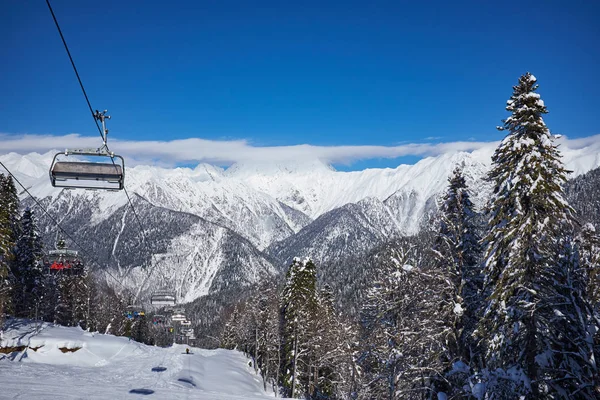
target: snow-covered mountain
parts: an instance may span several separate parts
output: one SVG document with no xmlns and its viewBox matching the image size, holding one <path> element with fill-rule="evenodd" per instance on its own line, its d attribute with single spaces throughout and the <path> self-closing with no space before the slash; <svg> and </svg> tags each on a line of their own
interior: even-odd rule
<svg viewBox="0 0 600 400">
<path fill-rule="evenodd" d="M 389 213 L 381 201 L 377 199 L 370 198 L 371 201 L 363 200 L 356 204 L 350 203 L 325 213 L 299 232 L 282 241 L 273 244 L 267 251 L 275 260 L 279 260 L 286 266 L 290 264 L 294 257 L 311 258 L 318 264 L 331 259 L 342 258 L 361 254 L 382 243 L 388 238 L 400 234 Z M 380 206 L 371 208 L 372 204 L 376 204 Z"/>
<path fill-rule="evenodd" d="M 40 212 L 36 213 L 48 247 L 52 246 L 58 236 L 63 236 L 85 255 L 86 262 L 94 268 L 107 270 L 108 283 L 121 289 L 128 286 L 134 294 L 139 293 L 141 300 L 147 300 L 153 290 L 162 288 L 175 291 L 181 302 L 190 302 L 200 296 L 228 288 L 234 288 L 257 283 L 260 279 L 277 273 L 269 259 L 250 242 L 230 229 L 208 221 L 191 213 L 185 213 L 156 206 L 135 194 L 132 200 L 136 214 L 144 226 L 144 235 L 140 234 L 139 224 L 128 204 L 120 206 L 107 218 L 94 222 L 92 216 L 98 210 L 96 205 L 84 202 L 72 191 L 63 191 L 52 202 L 47 198 L 40 201 L 52 213 L 73 240 L 59 232 L 51 218 Z M 23 199 L 24 205 L 35 209 L 32 199 Z"/>
<path fill-rule="evenodd" d="M 250 284 L 264 275 L 269 275 L 285 269 L 292 256 L 305 255 L 321 261 L 367 251 L 392 237 L 417 233 L 436 206 L 436 197 L 446 188 L 447 178 L 456 166 L 462 167 L 477 206 L 483 205 L 490 191 L 482 179 L 489 168 L 495 143 L 470 153 L 454 152 L 426 158 L 413 165 L 401 165 L 395 168 L 340 172 L 317 160 L 291 162 L 284 164 L 255 163 L 233 165 L 226 170 L 202 163 L 195 168 L 162 168 L 140 165 L 127 168 L 126 187 L 134 202 L 145 232 L 148 245 L 144 244 L 140 228 L 124 192 L 110 192 L 56 189 L 49 184 L 47 173 L 54 153 L 21 155 L 13 153 L 0 155 L 0 159 L 63 226 L 90 249 L 81 250 L 118 275 L 123 283 L 144 293 L 161 284 L 175 288 L 182 299 L 189 301 L 209 292 L 236 285 Z M 567 168 L 576 176 L 600 166 L 599 144 L 565 147 L 570 141 L 561 146 Z M 52 221 L 38 212 L 46 239 L 51 242 L 59 232 Z M 23 204 L 33 204 L 26 193 L 18 187 Z"/>
</svg>

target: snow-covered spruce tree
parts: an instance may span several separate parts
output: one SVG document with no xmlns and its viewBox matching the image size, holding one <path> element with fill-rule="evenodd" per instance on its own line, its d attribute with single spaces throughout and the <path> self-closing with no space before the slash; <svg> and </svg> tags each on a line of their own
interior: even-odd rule
<svg viewBox="0 0 600 400">
<path fill-rule="evenodd" d="M 16 242 L 14 249 L 14 259 L 12 269 L 15 280 L 15 287 L 13 299 L 15 306 L 15 314 L 18 316 L 34 318 L 37 311 L 39 318 L 40 305 L 45 301 L 46 289 L 45 285 L 46 281 L 44 276 L 45 268 L 43 264 L 43 244 L 39 233 L 37 227 L 33 212 L 28 208 L 24 212 L 20 220 L 20 234 Z"/>
<path fill-rule="evenodd" d="M 276 391 L 278 379 L 280 358 L 279 349 L 279 299 L 277 286 L 275 282 L 271 281 L 267 281 L 260 285 L 257 295 L 257 334 L 258 332 L 257 343 L 256 362 L 263 378 L 263 382 L 265 390 L 269 387 Z"/>
<path fill-rule="evenodd" d="M 13 250 L 18 236 L 19 201 L 12 177 L 0 173 L 0 326 L 2 323 L 2 315 L 14 312 L 12 300 L 12 287 L 14 283 L 11 271 L 11 265 L 14 259 L 14 254 Z"/>
<path fill-rule="evenodd" d="M 54 310 L 54 321 L 52 322 L 65 326 L 74 326 L 73 321 L 75 297 L 71 287 L 74 281 L 73 277 L 68 275 L 62 271 L 56 274 L 53 278 L 56 285 L 56 298 Z"/>
<path fill-rule="evenodd" d="M 240 305 L 235 305 L 231 313 L 226 322 L 220 338 L 220 342 L 219 346 L 222 348 L 229 349 L 229 350 L 238 349 L 241 347 L 242 340 L 240 336 L 240 332 L 242 331 L 242 316 L 240 312 Z"/>
<path fill-rule="evenodd" d="M 325 285 L 318 293 L 318 303 L 317 314 L 313 321 L 317 324 L 314 329 L 316 334 L 312 339 L 313 350 L 314 355 L 312 364 L 315 372 L 311 381 L 314 389 L 310 393 L 313 398 L 332 398 L 338 391 L 338 385 L 343 386 L 344 381 L 350 376 L 351 369 L 348 364 L 352 360 L 348 350 L 348 339 L 345 335 L 343 326 L 336 316 L 332 289 L 329 285 Z"/>
<path fill-rule="evenodd" d="M 582 228 L 577 238 L 581 266 L 584 270 L 586 281 L 586 295 L 597 313 L 600 313 L 600 237 L 597 233 L 595 228 L 591 223 L 587 223 Z"/>
<path fill-rule="evenodd" d="M 231 349 L 237 349 L 244 352 L 247 356 L 252 358 L 252 363 L 257 373 L 261 373 L 265 390 L 270 387 L 276 392 L 279 378 L 280 366 L 280 343 L 279 336 L 280 332 L 279 297 L 277 281 L 265 280 L 259 285 L 247 299 L 242 300 L 233 307 L 231 313 L 226 319 L 225 325 L 220 335 L 220 347 Z"/>
<path fill-rule="evenodd" d="M 68 325 L 73 326 L 81 326 L 84 330 L 88 326 L 88 322 L 90 319 L 90 309 L 91 305 L 90 290 L 90 286 L 92 282 L 86 270 L 85 269 L 81 275 L 64 276 L 62 287 L 66 288 L 69 292 L 69 297 L 71 314 L 69 317 L 69 321 Z"/>
<path fill-rule="evenodd" d="M 586 297 L 590 302 L 596 320 L 600 320 L 600 237 L 596 232 L 595 228 L 591 223 L 587 223 L 582 228 L 577 238 L 577 247 L 581 269 L 583 283 L 585 290 Z M 596 360 L 600 360 L 600 329 L 595 333 L 594 342 L 594 351 Z"/>
<path fill-rule="evenodd" d="M 447 280 L 432 261 L 431 248 L 433 244 L 430 240 L 416 246 L 406 239 L 399 243 L 395 243 L 379 256 L 380 261 L 375 273 L 376 277 L 374 285 L 369 292 L 361 316 L 362 332 L 360 340 L 362 351 L 358 358 L 358 362 L 361 369 L 359 397 L 378 399 L 428 399 L 435 395 L 435 382 L 443 379 L 446 371 L 446 363 L 442 362 L 447 351 L 448 337 L 452 334 L 446 323 L 448 316 L 443 313 L 452 298 L 446 295 Z"/>
<path fill-rule="evenodd" d="M 443 303 L 445 320 L 449 334 L 446 338 L 445 350 L 441 357 L 447 373 L 453 375 L 440 380 L 435 380 L 436 391 L 443 390 L 449 397 L 462 392 L 464 385 L 463 378 L 469 378 L 462 367 L 460 377 L 455 372 L 454 364 L 473 368 L 477 363 L 477 359 L 480 355 L 478 347 L 472 336 L 478 321 L 478 312 L 481 307 L 481 297 L 482 275 L 479 263 L 481 255 L 475 220 L 476 216 L 461 169 L 457 167 L 449 178 L 449 184 L 439 208 L 438 227 L 433 251 L 436 258 L 436 268 L 439 274 L 445 278 L 446 283 L 439 294 L 448 298 Z"/>
<path fill-rule="evenodd" d="M 131 325 L 131 338 L 139 343 L 152 344 L 152 338 L 150 335 L 150 323 L 144 314 L 134 319 Z"/>
<path fill-rule="evenodd" d="M 396 374 L 398 358 L 395 339 L 398 335 L 397 319 L 393 307 L 396 291 L 399 285 L 398 279 L 402 277 L 401 273 L 396 273 L 391 269 L 382 272 L 380 277 L 374 281 L 373 285 L 367 293 L 365 302 L 361 311 L 361 321 L 360 352 L 357 358 L 361 371 L 360 377 L 361 385 L 359 392 L 360 397 L 375 399 L 394 399 L 396 387 Z M 384 266 L 392 267 L 390 263 Z"/>
<path fill-rule="evenodd" d="M 90 319 L 89 330 L 96 331 L 107 334 L 122 335 L 125 330 L 126 319 L 124 314 L 126 305 L 126 300 L 117 294 L 114 288 L 109 285 L 105 280 L 98 279 L 90 287 Z"/>
<path fill-rule="evenodd" d="M 307 368 L 311 356 L 308 344 L 312 334 L 310 321 L 314 318 L 317 307 L 316 268 L 310 259 L 302 260 L 295 258 L 287 272 L 285 285 L 281 295 L 281 318 L 280 327 L 281 333 L 282 357 L 280 377 L 280 385 L 284 392 L 284 397 L 293 397 L 304 396 L 308 391 L 309 376 L 310 372 Z"/>
<path fill-rule="evenodd" d="M 318 302 L 313 316 L 309 322 L 308 327 L 310 334 L 306 343 L 307 352 L 308 390 L 308 397 L 320 399 L 335 398 L 343 398 L 349 394 L 352 387 L 351 383 L 354 365 L 350 343 L 354 338 L 350 329 L 341 320 L 335 311 L 333 303 L 333 294 L 330 286 L 326 285 L 317 293 Z"/>
<path fill-rule="evenodd" d="M 506 107 L 511 113 L 500 129 L 509 132 L 492 157 L 493 165 L 488 177 L 494 186 L 490 207 L 485 257 L 485 287 L 489 295 L 486 309 L 477 332 L 487 346 L 487 366 L 491 373 L 486 391 L 494 398 L 515 398 L 522 395 L 525 399 L 570 398 L 593 399 L 598 372 L 592 349 L 592 336 L 596 327 L 592 326 L 589 306 L 580 287 L 573 278 L 577 274 L 578 263 L 573 261 L 569 247 L 573 230 L 573 211 L 564 198 L 561 186 L 566 180 L 567 171 L 563 167 L 558 150 L 541 116 L 548 112 L 537 91 L 536 78 L 528 72 L 520 78 Z"/>
</svg>

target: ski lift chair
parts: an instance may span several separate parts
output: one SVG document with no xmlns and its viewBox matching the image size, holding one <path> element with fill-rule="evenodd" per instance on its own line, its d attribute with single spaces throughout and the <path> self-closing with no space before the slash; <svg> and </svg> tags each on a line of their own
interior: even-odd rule
<svg viewBox="0 0 600 400">
<path fill-rule="evenodd" d="M 154 305 L 174 306 L 176 303 L 176 297 L 174 292 L 164 290 L 160 290 L 162 291 L 157 291 L 151 295 L 151 304 Z"/>
<path fill-rule="evenodd" d="M 55 250 L 50 250 L 46 259 L 46 263 L 50 273 L 65 273 L 71 275 L 81 275 L 84 271 L 83 264 L 79 258 L 77 250 L 69 250 L 64 247 L 62 247 Z"/>
<path fill-rule="evenodd" d="M 124 313 L 126 318 L 131 319 L 138 318 L 144 316 L 145 316 L 145 312 L 141 306 L 137 305 L 129 305 L 131 306 L 127 306 Z"/>
<path fill-rule="evenodd" d="M 124 188 L 124 160 L 121 156 L 106 152 L 100 151 L 96 152 L 77 150 L 66 150 L 62 153 L 57 153 L 54 157 L 50 171 L 50 176 L 51 184 L 55 187 L 93 189 L 120 190 Z M 57 157 L 64 154 L 65 156 L 74 155 L 82 155 L 92 157 L 109 158 L 114 161 L 114 157 L 120 159 L 120 163 L 109 163 L 78 161 L 57 161 Z"/>
<path fill-rule="evenodd" d="M 49 172 L 51 184 L 55 187 L 93 189 L 120 190 L 124 188 L 124 179 L 125 167 L 123 157 L 110 152 L 107 146 L 107 141 L 108 129 L 106 129 L 105 120 L 111 117 L 105 114 L 108 111 L 100 112 L 97 109 L 93 115 L 96 120 L 101 121 L 103 146 L 97 149 L 85 149 L 81 150 L 67 149 L 64 152 L 58 153 L 54 156 Z M 67 157 L 71 155 L 87 157 L 88 161 L 83 160 L 67 161 L 58 161 L 57 157 L 61 155 Z M 115 158 L 120 160 L 120 162 L 115 162 Z M 95 159 L 98 161 L 91 161 Z"/>
<path fill-rule="evenodd" d="M 49 269 L 50 273 L 56 273 L 64 270 L 65 266 L 62 260 L 56 260 L 50 263 L 49 264 Z"/>
<path fill-rule="evenodd" d="M 173 314 L 171 318 L 171 320 L 177 322 L 186 321 L 186 316 L 183 314 Z"/>
</svg>

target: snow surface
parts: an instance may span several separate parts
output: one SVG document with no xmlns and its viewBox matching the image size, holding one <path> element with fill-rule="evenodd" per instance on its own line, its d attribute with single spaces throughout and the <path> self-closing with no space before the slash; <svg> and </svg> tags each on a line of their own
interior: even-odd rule
<svg viewBox="0 0 600 400">
<path fill-rule="evenodd" d="M 149 346 L 132 341 L 127 338 L 86 332 L 78 328 L 64 327 L 46 323 L 38 324 L 23 320 L 10 320 L 1 336 L 0 347 L 29 346 L 26 350 L 8 355 L 0 353 L 0 399 L 123 399 L 146 398 L 164 399 L 235 400 L 247 399 L 256 400 L 274 398 L 273 394 L 264 391 L 261 377 L 255 373 L 247 358 L 240 352 L 221 349 L 213 350 L 190 348 L 192 354 L 185 355 L 185 345 L 174 345 L 168 348 Z M 80 350 L 63 353 L 60 347 Z"/>
</svg>

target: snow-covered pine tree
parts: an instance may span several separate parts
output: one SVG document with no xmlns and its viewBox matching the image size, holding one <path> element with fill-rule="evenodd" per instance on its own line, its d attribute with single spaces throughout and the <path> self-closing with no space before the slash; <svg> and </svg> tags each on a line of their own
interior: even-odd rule
<svg viewBox="0 0 600 400">
<path fill-rule="evenodd" d="M 439 274 L 445 277 L 446 285 L 443 285 L 443 293 L 438 293 L 448 298 L 444 303 L 444 320 L 450 333 L 447 337 L 442 361 L 448 374 L 452 371 L 455 363 L 459 362 L 472 368 L 472 363 L 476 364 L 479 352 L 472 336 L 478 321 L 478 312 L 481 306 L 480 292 L 482 284 L 482 275 L 479 263 L 481 255 L 475 220 L 476 216 L 462 171 L 458 166 L 448 179 L 449 184 L 440 204 L 436 238 L 433 250 L 436 258 L 436 268 Z M 437 381 L 437 390 L 443 390 L 450 396 L 462 391 L 465 383 L 455 375 L 452 379 L 445 378 Z M 469 377 L 461 372 L 462 379 Z"/>
<path fill-rule="evenodd" d="M 310 322 L 315 316 L 317 305 L 316 267 L 310 259 L 302 260 L 295 258 L 288 270 L 286 277 L 286 282 L 281 297 L 281 320 L 282 358 L 280 378 L 280 385 L 283 389 L 286 397 L 304 396 L 308 391 L 309 375 L 307 368 L 311 354 L 307 345 L 312 335 Z"/>
<path fill-rule="evenodd" d="M 11 265 L 14 259 L 14 254 L 13 250 L 18 236 L 19 201 L 12 177 L 0 173 L 0 318 L 6 313 L 10 313 L 14 312 L 12 300 L 12 295 L 13 278 L 11 272 Z"/>
<path fill-rule="evenodd" d="M 402 275 L 394 273 L 393 269 L 386 270 L 381 272 L 381 276 L 373 282 L 373 286 L 368 290 L 365 302 L 361 311 L 361 325 L 360 348 L 357 359 L 361 371 L 360 378 L 361 384 L 358 393 L 361 397 L 375 399 L 393 399 L 396 387 L 396 368 L 397 360 L 395 339 L 398 333 L 395 315 L 392 313 L 395 290 L 397 286 L 395 282 Z M 390 263 L 383 266 L 391 267 Z"/>
<path fill-rule="evenodd" d="M 19 218 L 19 200 L 16 189 L 12 177 L 0 173 L 0 254 L 5 260 L 10 258 L 12 249 L 19 234 L 19 228 L 18 224 Z"/>
<path fill-rule="evenodd" d="M 315 325 L 313 329 L 315 333 L 308 344 L 312 347 L 312 354 L 313 376 L 311 380 L 312 389 L 309 394 L 314 398 L 346 398 L 355 388 L 353 384 L 353 377 L 355 377 L 355 365 L 353 357 L 353 344 L 356 339 L 355 330 L 341 319 L 340 315 L 335 311 L 333 293 L 331 287 L 325 284 L 318 294 L 318 304 L 317 313 L 313 321 Z"/>
<path fill-rule="evenodd" d="M 574 273 L 578 267 L 569 250 L 573 228 L 573 211 L 564 198 L 561 186 L 566 180 L 567 173 L 560 159 L 560 154 L 542 117 L 548 111 L 537 93 L 536 79 L 530 72 L 520 77 L 506 108 L 511 114 L 500 128 L 509 132 L 492 157 L 493 166 L 488 176 L 494 187 L 490 205 L 485 257 L 485 284 L 489 296 L 486 311 L 477 331 L 487 346 L 487 366 L 493 373 L 486 391 L 495 398 L 522 396 L 527 399 L 550 398 L 571 398 L 594 399 L 594 383 L 598 378 L 598 371 L 591 349 L 593 327 L 587 314 L 588 306 L 578 285 L 573 284 Z"/>
<path fill-rule="evenodd" d="M 43 259 L 43 245 L 32 210 L 27 208 L 24 212 L 20 220 L 20 234 L 16 242 L 14 249 L 15 256 L 12 267 L 13 274 L 15 277 L 15 287 L 13 299 L 15 306 L 15 314 L 19 316 L 32 318 L 39 315 L 39 310 L 40 306 L 45 300 L 46 292 Z"/>
<path fill-rule="evenodd" d="M 242 340 L 240 336 L 241 327 L 242 321 L 242 317 L 239 305 L 234 306 L 232 311 L 226 322 L 220 338 L 220 342 L 219 347 L 227 349 L 238 349 Z"/>
<path fill-rule="evenodd" d="M 368 293 L 361 317 L 362 333 L 360 338 L 362 351 L 358 358 L 361 371 L 361 387 L 359 397 L 376 399 L 431 398 L 434 380 L 443 379 L 446 365 L 441 361 L 445 352 L 450 331 L 445 322 L 447 316 L 442 313 L 449 301 L 443 289 L 447 286 L 447 279 L 431 262 L 431 242 L 422 243 L 422 248 L 416 248 L 407 240 L 401 245 L 389 246 L 386 252 L 381 254 L 380 264 L 377 268 L 377 279 Z"/>
<path fill-rule="evenodd" d="M 89 275 L 87 269 L 84 269 L 81 274 L 72 276 L 70 280 L 71 282 L 71 288 L 73 305 L 72 309 L 73 313 L 72 318 L 72 326 L 79 326 L 85 329 L 88 327 L 88 322 L 91 318 L 91 292 L 90 288 L 93 283 L 93 281 Z"/>
<path fill-rule="evenodd" d="M 272 281 L 265 281 L 259 288 L 257 295 L 257 308 L 258 312 L 257 319 L 258 324 L 257 329 L 258 333 L 256 362 L 260 370 L 263 380 L 265 391 L 269 385 L 275 391 L 278 380 L 279 366 L 280 361 L 279 346 L 280 341 L 279 332 L 279 297 L 276 283 Z"/>
<path fill-rule="evenodd" d="M 576 240 L 583 282 L 585 292 L 585 296 L 590 302 L 596 321 L 600 320 L 600 237 L 597 233 L 593 224 L 587 223 L 582 228 Z M 600 329 L 594 334 L 594 351 L 596 360 L 600 360 Z"/>
<path fill-rule="evenodd" d="M 152 339 L 150 335 L 150 331 L 149 322 L 145 315 L 141 315 L 133 320 L 131 326 L 131 338 L 136 341 L 141 343 L 150 344 L 152 343 Z"/>
<path fill-rule="evenodd" d="M 56 323 L 65 326 L 72 326 L 73 316 L 73 294 L 71 290 L 71 276 L 68 276 L 61 271 L 57 273 L 57 275 L 53 277 L 56 285 L 56 295 L 54 311 L 54 323 Z"/>
<path fill-rule="evenodd" d="M 586 296 L 589 300 L 597 313 L 600 313 L 600 237 L 597 233 L 593 224 L 587 223 L 582 228 L 577 238 L 581 266 L 585 272 L 586 282 Z"/>
</svg>

